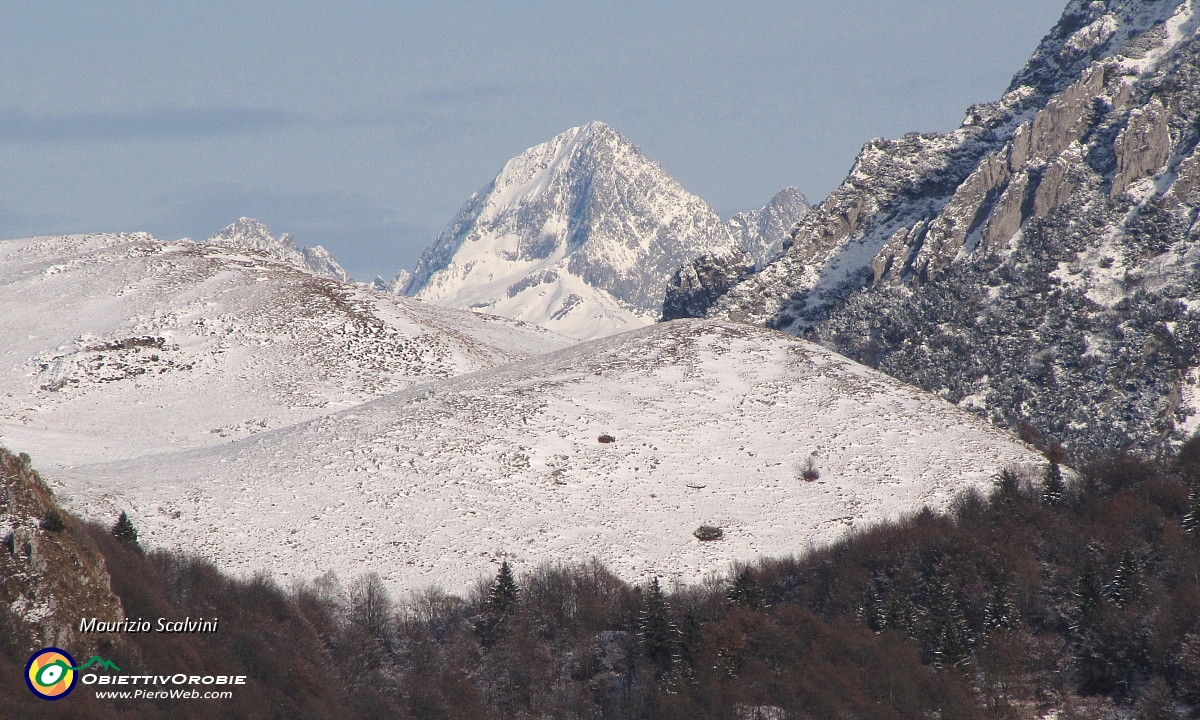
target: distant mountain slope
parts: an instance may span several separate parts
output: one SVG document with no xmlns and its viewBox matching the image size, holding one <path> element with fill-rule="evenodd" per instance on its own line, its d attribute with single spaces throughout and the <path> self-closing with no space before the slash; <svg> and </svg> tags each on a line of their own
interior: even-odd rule
<svg viewBox="0 0 1200 720">
<path fill-rule="evenodd" d="M 1105 3 L 1074 1 L 999 102 L 972 107 L 960 129 L 950 134 L 909 134 L 898 140 L 874 140 L 864 148 L 845 182 L 800 222 L 784 255 L 757 274 L 736 256 L 708 257 L 677 275 L 666 301 L 667 316 L 700 315 L 749 321 L 805 335 L 1011 427 L 1024 421 L 1080 450 L 1150 449 L 1179 438 L 1196 427 L 1196 370 L 1200 362 L 1200 225 L 1200 155 L 1200 44 L 1196 0 L 1115 0 Z"/>
<path fill-rule="evenodd" d="M 685 191 L 654 162 L 606 124 L 595 122 L 567 131 L 509 161 L 493 182 L 469 200 L 458 216 L 423 255 L 407 287 L 407 293 L 424 300 L 528 321 L 580 339 L 596 337 L 649 324 L 659 317 L 666 280 L 684 262 L 704 252 L 733 249 L 737 243 L 729 229 L 701 199 Z"/>
<path fill-rule="evenodd" d="M 502 555 L 524 568 L 543 561 L 599 558 L 623 576 L 698 580 L 737 559 L 783 554 L 836 537 L 851 528 L 930 505 L 941 508 L 964 487 L 990 488 L 993 475 L 1005 466 L 1038 464 L 1038 455 L 1003 432 L 925 393 L 801 340 L 740 324 L 680 320 L 582 344 L 499 368 L 416 387 L 331 416 L 213 448 L 64 471 L 61 491 L 76 511 L 108 518 L 119 508 L 134 508 L 144 542 L 195 550 L 240 573 L 266 568 L 307 577 L 332 567 L 344 578 L 376 570 L 394 587 L 419 588 L 436 582 L 457 591 L 480 575 L 491 574 Z M 691 533 L 703 523 L 722 527 L 724 540 L 700 543 Z M 800 475 L 811 458 L 821 477 L 807 482 Z"/>
<path fill-rule="evenodd" d="M 0 442 L 28 450 L 47 474 L 66 464 L 208 445 L 325 414 L 419 383 L 489 367 L 566 345 L 570 341 L 535 327 L 390 296 L 314 275 L 256 250 L 219 243 L 162 243 L 147 235 L 103 234 L 0 242 Z"/>
</svg>

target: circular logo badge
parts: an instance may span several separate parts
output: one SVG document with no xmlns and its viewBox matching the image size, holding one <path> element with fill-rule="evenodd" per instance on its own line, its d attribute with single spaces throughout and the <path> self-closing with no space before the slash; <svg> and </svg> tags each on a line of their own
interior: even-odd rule
<svg viewBox="0 0 1200 720">
<path fill-rule="evenodd" d="M 77 680 L 77 672 L 72 669 L 75 665 L 74 660 L 66 651 L 53 647 L 40 650 L 31 657 L 27 663 L 25 677 L 30 690 L 37 696 L 46 700 L 58 700 L 69 694 L 75 687 Z"/>
</svg>

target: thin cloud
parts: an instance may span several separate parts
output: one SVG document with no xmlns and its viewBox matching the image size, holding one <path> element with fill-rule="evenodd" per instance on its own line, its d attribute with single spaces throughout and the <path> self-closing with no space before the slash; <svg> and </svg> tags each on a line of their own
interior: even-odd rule
<svg viewBox="0 0 1200 720">
<path fill-rule="evenodd" d="M 210 137 L 261 132 L 298 125 L 303 119 L 296 113 L 272 109 L 230 107 L 198 109 L 159 109 L 127 113 L 82 113 L 52 116 L 35 116 L 17 108 L 0 111 L 0 143 L 24 143 L 122 140 L 138 138 Z"/>
</svg>

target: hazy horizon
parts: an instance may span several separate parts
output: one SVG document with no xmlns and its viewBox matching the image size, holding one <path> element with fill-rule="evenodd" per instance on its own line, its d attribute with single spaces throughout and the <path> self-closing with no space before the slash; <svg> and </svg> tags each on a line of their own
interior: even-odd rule
<svg viewBox="0 0 1200 720">
<path fill-rule="evenodd" d="M 723 216 L 762 206 L 783 186 L 796 186 L 815 203 L 838 185 L 862 144 L 873 137 L 954 129 L 971 103 L 996 100 L 1062 11 L 1031 0 L 1002 4 L 958 0 L 841 4 L 835 9 L 816 2 L 729 3 L 584 6 L 538 3 L 411 4 L 291 4 L 271 11 L 223 1 L 185 9 L 102 1 L 81 8 L 57 3 L 24 4 L 8 11 L 3 38 L 0 116 L 0 238 L 101 231 L 147 231 L 163 239 L 206 238 L 241 216 L 253 217 L 304 245 L 324 244 L 357 280 L 407 269 L 474 191 L 487 184 L 508 159 L 570 127 L 599 119 L 613 126 Z"/>
</svg>

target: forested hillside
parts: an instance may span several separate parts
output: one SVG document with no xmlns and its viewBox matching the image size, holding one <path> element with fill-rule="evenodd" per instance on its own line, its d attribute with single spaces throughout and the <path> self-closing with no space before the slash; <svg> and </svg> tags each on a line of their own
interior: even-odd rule
<svg viewBox="0 0 1200 720">
<path fill-rule="evenodd" d="M 21 685 L 5 680 L 0 695 L 0 718 L 234 718 L 762 718 L 855 717 L 1028 718 L 1058 709 L 1061 717 L 1095 718 L 1108 708 L 1139 718 L 1167 718 L 1172 707 L 1200 707 L 1200 440 L 1192 439 L 1177 455 L 1151 461 L 1122 457 L 1095 459 L 1074 475 L 1048 463 L 1038 477 L 1001 473 L 990 495 L 964 494 L 947 516 L 926 511 L 791 558 L 764 559 L 701 585 L 665 589 L 657 580 L 630 586 L 598 564 L 548 565 L 516 577 L 507 566 L 463 598 L 435 589 L 392 598 L 376 575 L 340 580 L 331 574 L 284 588 L 267 575 L 232 580 L 201 559 L 164 551 L 143 552 L 128 534 L 92 524 L 86 530 L 104 558 L 127 617 L 220 617 L 220 633 L 201 635 L 132 634 L 104 639 L 100 649 L 127 672 L 192 672 L 214 668 L 251 678 L 231 701 L 102 703 L 80 690 L 58 704 L 37 700 Z M 15 679 L 36 642 L 34 625 L 3 607 L 0 676 Z"/>
</svg>

